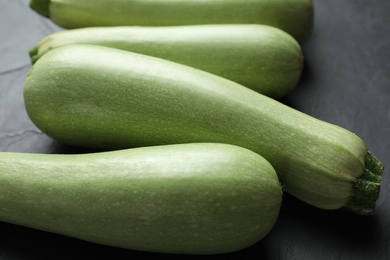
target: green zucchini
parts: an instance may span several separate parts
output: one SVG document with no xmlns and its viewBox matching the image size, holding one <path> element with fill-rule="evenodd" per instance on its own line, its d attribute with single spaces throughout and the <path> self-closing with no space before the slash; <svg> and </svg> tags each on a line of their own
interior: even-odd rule
<svg viewBox="0 0 390 260">
<path fill-rule="evenodd" d="M 50 50 L 61 46 L 75 43 L 101 45 L 126 50 L 170 60 L 206 71 L 231 80 L 271 97 L 278 98 L 286 95 L 298 84 L 303 68 L 303 55 L 299 44 L 288 34 L 276 28 L 262 25 L 199 25 L 197 26 L 146 27 L 112 27 L 86 28 L 63 31 L 55 33 L 42 40 L 30 53 L 33 62 Z"/>
<path fill-rule="evenodd" d="M 49 17 L 55 23 L 65 28 L 74 28 L 100 26 L 115 26 L 128 25 L 151 26 L 192 25 L 199 24 L 264 24 L 279 28 L 287 32 L 297 39 L 302 40 L 306 38 L 312 30 L 314 11 L 312 0 L 215 0 L 209 1 L 197 0 L 84 0 L 30 0 L 30 7 L 42 15 Z"/>
<path fill-rule="evenodd" d="M 227 143 L 244 147 L 260 154 L 272 164 L 284 186 L 285 191 L 314 206 L 325 209 L 345 208 L 352 212 L 365 215 L 373 214 L 381 183 L 382 165 L 367 149 L 363 141 L 355 134 L 341 127 L 319 120 L 233 82 L 206 72 L 158 58 L 101 46 L 69 45 L 50 51 L 35 63 L 26 80 L 24 92 L 26 110 L 33 122 L 44 132 L 61 142 L 78 146 L 114 149 L 140 146 L 195 142 L 206 142 Z"/>
<path fill-rule="evenodd" d="M 281 187 L 274 169 L 264 158 L 249 150 L 235 146 L 223 144 L 182 144 L 150 147 L 77 155 L 9 153 L 0 153 L 0 220 L 106 245 L 144 251 L 183 254 L 212 254 L 232 252 L 249 246 L 259 241 L 270 232 L 277 219 L 282 200 Z"/>
</svg>

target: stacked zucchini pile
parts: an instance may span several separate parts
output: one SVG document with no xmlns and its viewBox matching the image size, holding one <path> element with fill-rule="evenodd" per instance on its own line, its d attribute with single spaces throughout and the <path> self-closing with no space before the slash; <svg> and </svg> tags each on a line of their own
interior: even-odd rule
<svg viewBox="0 0 390 260">
<path fill-rule="evenodd" d="M 24 92 L 26 110 L 34 124 L 46 134 L 65 144 L 98 149 L 94 154 L 70 155 L 3 153 L 0 158 L 1 220 L 117 247 L 156 252 L 183 254 L 214 254 L 231 252 L 245 248 L 259 241 L 270 232 L 277 220 L 282 200 L 282 190 L 313 206 L 328 210 L 344 209 L 356 214 L 372 215 L 379 195 L 383 165 L 367 149 L 363 141 L 353 133 L 290 108 L 277 100 L 291 92 L 298 83 L 303 69 L 303 56 L 300 44 L 310 33 L 313 24 L 314 8 L 311 0 L 176 0 L 31 0 L 31 7 L 62 27 L 71 29 L 55 33 L 42 40 L 30 53 L 33 66 L 27 77 Z"/>
</svg>

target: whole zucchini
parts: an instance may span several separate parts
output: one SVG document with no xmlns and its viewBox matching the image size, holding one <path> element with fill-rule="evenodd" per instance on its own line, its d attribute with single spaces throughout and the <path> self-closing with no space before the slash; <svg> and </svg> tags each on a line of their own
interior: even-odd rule
<svg viewBox="0 0 390 260">
<path fill-rule="evenodd" d="M 179 64 L 153 57 L 101 46 L 69 45 L 52 50 L 37 61 L 27 77 L 24 93 L 26 109 L 33 122 L 44 132 L 61 142 L 79 146 L 105 148 L 121 148 L 150 145 L 196 142 L 214 142 L 234 144 L 253 150 L 263 156 L 272 164 L 284 186 L 285 191 L 312 205 L 325 209 L 345 208 L 359 214 L 372 214 L 379 194 L 383 166 L 369 153 L 363 141 L 350 131 L 314 118 L 267 97 L 226 79 Z"/>
<path fill-rule="evenodd" d="M 207 24 L 264 24 L 279 28 L 287 32 L 297 39 L 302 40 L 307 37 L 311 30 L 313 25 L 314 10 L 312 0 L 207 0 L 124 0 L 30 0 L 30 6 L 39 13 L 50 18 L 55 23 L 66 28 L 74 28 L 98 26 L 115 26 L 128 25 L 151 26 L 161 26 Z"/>
<path fill-rule="evenodd" d="M 86 28 L 63 31 L 53 34 L 42 40 L 30 53 L 33 62 L 50 50 L 65 45 L 78 43 L 100 45 L 117 48 L 166 59 L 200 69 L 229 79 L 273 98 L 278 98 L 287 94 L 298 84 L 303 68 L 303 55 L 299 44 L 288 34 L 276 28 L 262 25 L 199 25 L 197 26 L 146 27 L 112 27 Z"/>
<path fill-rule="evenodd" d="M 211 254 L 231 252 L 245 248 L 261 240 L 273 227 L 277 219 L 282 199 L 281 187 L 274 169 L 264 158 L 249 150 L 235 146 L 223 144 L 177 144 L 179 145 L 161 146 L 77 155 L 30 154 L 20 153 L 0 153 L 0 220 L 111 246 L 154 252 L 189 254 Z"/>
</svg>

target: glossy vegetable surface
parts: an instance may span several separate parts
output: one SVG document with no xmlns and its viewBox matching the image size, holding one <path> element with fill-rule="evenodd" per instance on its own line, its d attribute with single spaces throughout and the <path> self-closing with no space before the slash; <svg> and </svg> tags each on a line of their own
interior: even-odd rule
<svg viewBox="0 0 390 260">
<path fill-rule="evenodd" d="M 211 0 L 206 1 L 201 0 L 88 0 L 31 0 L 31 7 L 39 13 L 46 16 L 59 25 L 66 28 L 74 28 L 98 26 L 138 25 L 143 26 L 160 26 L 206 24 L 265 24 L 279 28 L 287 32 L 299 40 L 304 40 L 311 31 L 313 23 L 314 11 L 312 0 Z"/>
<path fill-rule="evenodd" d="M 30 53 L 33 62 L 49 51 L 58 47 L 71 44 L 90 44 L 107 46 L 153 56 L 176 62 L 206 71 L 231 80 L 271 97 L 278 98 L 287 94 L 298 84 L 303 68 L 303 55 L 299 44 L 288 34 L 276 28 L 262 25 L 199 25 L 197 26 L 146 27 L 105 27 L 68 30 L 55 33 L 42 40 Z"/>
<path fill-rule="evenodd" d="M 18 153 L 0 153 L 0 220 L 73 237 L 101 244 L 132 249 L 156 252 L 190 254 L 211 254 L 231 252 L 247 247 L 261 240 L 273 227 L 277 219 L 282 199 L 280 184 L 273 168 L 264 158 L 249 150 L 236 146 L 221 144 L 183 144 L 142 148 L 77 155 L 34 154 Z"/>
<path fill-rule="evenodd" d="M 216 142 L 233 144 L 253 150 L 267 159 L 274 167 L 287 192 L 312 205 L 325 209 L 345 208 L 359 214 L 372 214 L 379 194 L 383 166 L 369 153 L 363 141 L 353 133 L 345 129 L 314 118 L 226 79 L 179 64 L 152 57 L 100 46 L 70 45 L 52 51 L 42 57 L 33 67 L 27 78 L 24 95 L 27 112 L 34 123 L 47 134 L 62 142 L 78 146 L 108 148 L 119 148 L 150 145 L 196 142 Z"/>
</svg>

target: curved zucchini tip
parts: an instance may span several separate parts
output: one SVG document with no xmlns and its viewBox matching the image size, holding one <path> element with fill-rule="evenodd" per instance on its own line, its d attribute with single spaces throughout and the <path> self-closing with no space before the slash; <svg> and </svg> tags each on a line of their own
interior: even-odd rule
<svg viewBox="0 0 390 260">
<path fill-rule="evenodd" d="M 376 203 L 379 197 L 381 185 L 381 181 L 384 170 L 384 166 L 373 154 L 368 151 L 366 157 L 364 173 L 354 182 L 353 187 L 353 194 L 351 198 L 348 203 L 344 206 L 344 210 L 357 214 L 361 215 L 365 215 L 369 216 L 374 214 Z"/>
<path fill-rule="evenodd" d="M 30 7 L 35 11 L 41 15 L 46 16 L 44 17 L 49 17 L 50 15 L 49 7 L 51 0 L 30 0 Z"/>
</svg>

